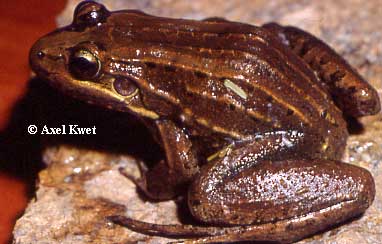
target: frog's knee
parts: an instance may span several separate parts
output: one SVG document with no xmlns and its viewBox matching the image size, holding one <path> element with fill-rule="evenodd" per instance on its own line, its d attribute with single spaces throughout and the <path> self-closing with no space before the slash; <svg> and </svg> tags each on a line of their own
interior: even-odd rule
<svg viewBox="0 0 382 244">
<path fill-rule="evenodd" d="M 376 114 L 380 111 L 381 107 L 379 98 L 378 94 L 376 90 L 370 86 L 365 86 L 358 89 L 354 86 L 350 87 L 345 90 L 346 94 L 346 98 L 344 106 L 345 110 L 346 109 L 345 113 L 349 114 L 355 117 L 359 117 L 368 115 L 372 115 Z"/>
</svg>

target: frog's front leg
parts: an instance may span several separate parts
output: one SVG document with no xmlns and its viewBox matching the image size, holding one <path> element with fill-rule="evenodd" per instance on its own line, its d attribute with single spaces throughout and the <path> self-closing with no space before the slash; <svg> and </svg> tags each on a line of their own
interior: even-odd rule
<svg viewBox="0 0 382 244">
<path fill-rule="evenodd" d="M 150 127 L 155 130 L 158 143 L 161 145 L 167 159 L 158 162 L 152 169 L 146 170 L 141 167 L 141 179 L 133 179 L 137 186 L 150 198 L 160 200 L 170 199 L 182 192 L 184 192 L 186 187 L 194 176 L 199 170 L 198 162 L 192 147 L 192 144 L 188 137 L 181 128 L 177 127 L 173 122 L 166 120 L 161 121 L 155 121 L 154 125 Z M 131 180 L 132 176 L 127 175 Z"/>
<path fill-rule="evenodd" d="M 373 179 L 368 171 L 352 165 L 328 160 L 295 158 L 304 151 L 309 154 L 310 145 L 304 139 L 304 134 L 296 131 L 279 131 L 255 136 L 252 140 L 236 144 L 225 151 L 226 155 L 216 158 L 205 166 L 190 187 L 188 197 L 189 207 L 194 217 L 201 221 L 217 227 L 208 227 L 177 225 L 162 225 L 150 224 L 123 217 L 112 217 L 114 221 L 137 231 L 155 235 L 196 237 L 207 236 L 204 238 L 190 241 L 190 243 L 224 242 L 254 240 L 261 240 L 287 242 L 291 242 L 310 235 L 362 213 L 371 204 L 375 193 Z"/>
<path fill-rule="evenodd" d="M 264 24 L 263 27 L 274 33 L 280 39 L 283 44 L 292 49 L 294 53 L 301 57 L 317 74 L 322 82 L 326 85 L 337 104 L 344 112 L 345 114 L 356 117 L 375 114 L 380 111 L 380 103 L 378 95 L 375 89 L 356 72 L 345 60 L 326 44 L 314 36 L 298 28 L 290 26 L 281 26 L 275 23 Z"/>
</svg>

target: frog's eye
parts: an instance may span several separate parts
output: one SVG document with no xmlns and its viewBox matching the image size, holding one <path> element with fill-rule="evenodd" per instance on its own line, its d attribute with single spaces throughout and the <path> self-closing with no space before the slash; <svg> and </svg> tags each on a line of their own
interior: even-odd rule
<svg viewBox="0 0 382 244">
<path fill-rule="evenodd" d="M 110 15 L 109 11 L 101 4 L 91 1 L 84 1 L 79 4 L 76 8 L 74 14 L 73 22 L 79 27 L 93 26 L 105 22 L 106 18 Z"/>
<path fill-rule="evenodd" d="M 74 78 L 81 80 L 93 80 L 97 78 L 99 74 L 101 69 L 101 65 L 100 61 L 97 56 L 93 53 L 86 49 L 74 49 L 71 53 L 69 57 L 68 67 L 69 71 Z"/>
<path fill-rule="evenodd" d="M 132 97 L 136 95 L 138 91 L 138 89 L 133 79 L 127 77 L 117 76 L 116 76 L 114 81 L 113 84 L 113 88 L 119 95 L 127 97 Z"/>
</svg>

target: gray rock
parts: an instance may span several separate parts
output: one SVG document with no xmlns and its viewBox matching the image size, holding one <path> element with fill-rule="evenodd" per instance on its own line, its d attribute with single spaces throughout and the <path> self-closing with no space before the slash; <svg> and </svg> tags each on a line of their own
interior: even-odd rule
<svg viewBox="0 0 382 244">
<path fill-rule="evenodd" d="M 177 206 L 174 201 L 161 202 L 157 203 L 146 201 L 139 197 L 133 184 L 118 172 L 118 167 L 126 167 L 129 172 L 137 174 L 136 160 L 128 156 L 62 145 L 48 147 L 44 154 L 44 160 L 48 167 L 40 173 L 36 197 L 30 203 L 24 215 L 18 220 L 14 230 L 14 243 L 133 243 L 137 242 L 154 243 L 164 243 L 170 240 L 163 238 L 146 236 L 112 224 L 106 220 L 106 216 L 124 214 L 147 222 L 164 223 L 180 223 Z M 354 67 L 377 88 L 380 95 L 382 91 L 382 22 L 380 18 L 382 11 L 379 0 L 364 1 L 360 0 L 319 1 L 291 0 L 260 0 L 256 1 L 244 0 L 221 1 L 215 0 L 204 1 L 200 0 L 188 1 L 164 0 L 153 1 L 145 0 L 133 0 L 129 1 L 102 1 L 111 9 L 132 8 L 141 10 L 154 15 L 200 19 L 213 16 L 221 16 L 231 20 L 259 24 L 271 21 L 275 21 L 285 24 L 298 26 L 320 37 L 342 54 Z M 375 201 L 362 217 L 323 233 L 302 241 L 299 243 L 382 243 L 382 115 L 361 119 L 365 129 L 365 133 L 350 136 L 343 160 L 367 168 L 374 176 L 377 192 Z M 72 1 L 58 21 L 61 25 L 70 23 L 75 1 Z"/>
</svg>

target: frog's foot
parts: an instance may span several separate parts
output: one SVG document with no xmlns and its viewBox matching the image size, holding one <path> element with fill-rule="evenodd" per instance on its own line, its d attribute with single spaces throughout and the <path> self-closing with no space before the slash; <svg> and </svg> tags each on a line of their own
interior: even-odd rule
<svg viewBox="0 0 382 244">
<path fill-rule="evenodd" d="M 169 173 L 168 167 L 165 160 L 161 160 L 151 169 L 147 169 L 143 162 L 139 162 L 138 164 L 140 172 L 140 179 L 131 174 L 126 172 L 124 168 L 119 168 L 119 172 L 133 182 L 136 186 L 145 196 L 152 200 L 156 201 L 173 199 L 174 197 L 178 195 L 178 192 L 184 192 L 185 189 L 180 188 L 184 186 L 181 184 L 173 185 L 174 182 L 178 182 L 177 175 Z"/>
<path fill-rule="evenodd" d="M 149 194 L 147 190 L 147 183 L 145 175 L 148 170 L 146 166 L 145 166 L 143 162 L 138 161 L 138 166 L 140 173 L 140 178 L 138 178 L 132 174 L 127 172 L 125 169 L 126 168 L 121 167 L 118 169 L 121 175 L 125 176 L 127 178 L 133 182 L 136 186 L 140 190 L 146 194 Z"/>
<path fill-rule="evenodd" d="M 187 240 L 175 243 L 195 244 L 246 241 L 273 241 L 281 243 L 292 243 L 316 232 L 319 230 L 323 230 L 337 223 L 340 223 L 354 216 L 354 213 L 359 212 L 359 204 L 355 201 L 348 201 L 304 215 L 279 221 L 261 224 L 246 225 L 242 226 L 222 227 L 210 227 L 186 225 L 163 225 L 144 222 L 136 220 L 123 216 L 110 216 L 108 219 L 117 224 L 128 228 L 135 231 L 149 235 L 157 236 L 161 236 L 173 238 L 187 238 Z"/>
<path fill-rule="evenodd" d="M 124 176 L 133 182 L 135 185 L 144 195 L 146 197 L 153 200 L 165 200 L 169 199 L 173 197 L 173 194 L 169 193 L 172 195 L 168 196 L 166 195 L 167 193 L 162 192 L 166 190 L 166 188 L 165 187 L 157 186 L 153 186 L 153 184 L 149 184 L 147 177 L 148 175 L 150 177 L 151 172 L 149 171 L 143 162 L 139 162 L 138 165 L 140 172 L 140 179 L 135 176 L 129 173 L 123 168 L 119 168 L 119 172 Z M 162 165 L 165 163 L 162 161 L 158 163 L 158 165 Z M 163 191 L 159 190 L 156 189 L 163 189 Z M 158 171 L 159 170 L 155 170 L 154 172 Z M 167 191 L 170 192 L 171 190 Z"/>
</svg>

